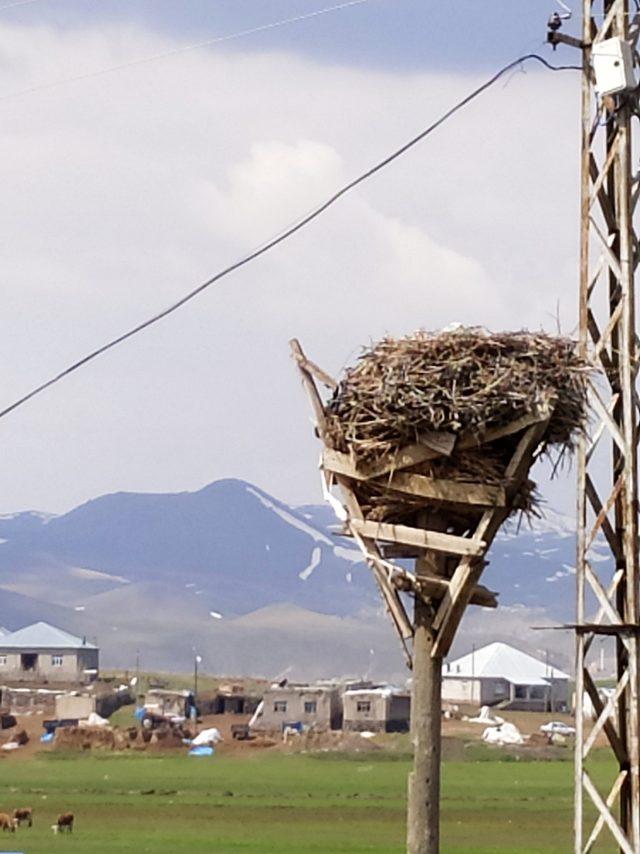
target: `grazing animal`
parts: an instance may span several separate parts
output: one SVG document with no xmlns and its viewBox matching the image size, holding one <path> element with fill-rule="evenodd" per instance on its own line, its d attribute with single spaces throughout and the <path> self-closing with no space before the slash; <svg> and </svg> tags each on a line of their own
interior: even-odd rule
<svg viewBox="0 0 640 854">
<path fill-rule="evenodd" d="M 17 823 L 18 828 L 23 823 L 27 823 L 30 828 L 33 824 L 33 813 L 32 808 L 28 808 L 20 808 L 14 809 L 13 814 L 13 818 Z"/>
<path fill-rule="evenodd" d="M 74 817 L 74 813 L 64 813 L 59 815 L 57 821 L 57 828 L 59 832 L 67 831 L 69 833 L 73 831 Z"/>
<path fill-rule="evenodd" d="M 15 832 L 16 827 L 17 823 L 12 817 L 5 813 L 0 813 L 0 828 L 4 833 L 4 831 Z"/>
</svg>

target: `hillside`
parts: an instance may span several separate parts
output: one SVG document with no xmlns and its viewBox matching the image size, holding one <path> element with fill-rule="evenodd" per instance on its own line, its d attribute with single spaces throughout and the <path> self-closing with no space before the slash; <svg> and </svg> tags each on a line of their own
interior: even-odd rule
<svg viewBox="0 0 640 854">
<path fill-rule="evenodd" d="M 195 647 L 219 671 L 264 675 L 287 668 L 299 674 L 324 676 L 344 672 L 405 676 L 395 638 L 383 615 L 371 575 L 351 542 L 336 536 L 337 526 L 327 506 L 292 507 L 252 485 L 238 480 L 219 480 L 194 493 L 160 494 L 117 493 L 100 497 L 58 517 L 32 512 L 0 517 L 0 624 L 13 628 L 35 619 L 45 619 L 99 640 L 105 665 L 128 666 L 139 649 L 147 667 L 188 668 Z M 523 644 L 547 644 L 561 652 L 565 641 L 554 632 L 527 636 L 528 625 L 571 620 L 574 594 L 574 540 L 570 523 L 552 515 L 532 529 L 506 528 L 494 545 L 485 578 L 487 585 L 500 592 L 501 608 L 496 612 L 470 611 L 456 649 L 476 640 L 512 638 L 516 625 Z"/>
</svg>

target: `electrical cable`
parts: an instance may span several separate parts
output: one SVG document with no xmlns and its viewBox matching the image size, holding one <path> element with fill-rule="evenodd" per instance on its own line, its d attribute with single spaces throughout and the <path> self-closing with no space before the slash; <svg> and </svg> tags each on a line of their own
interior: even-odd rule
<svg viewBox="0 0 640 854">
<path fill-rule="evenodd" d="M 21 6 L 30 5 L 37 2 L 41 2 L 41 0 L 16 0 L 13 2 L 0 6 L 0 12 L 11 9 Z"/>
<path fill-rule="evenodd" d="M 110 73 L 134 67 L 194 50 L 208 47 L 255 34 L 316 18 L 331 13 L 367 3 L 374 0 L 347 0 L 338 4 L 326 7 L 307 13 L 249 28 L 233 33 L 213 38 L 193 44 L 186 45 L 100 69 L 46 83 L 39 84 L 9 93 L 0 96 L 0 102 L 54 88 L 65 84 L 82 81 Z M 22 0 L 22 2 L 35 2 L 38 0 Z"/>
<path fill-rule="evenodd" d="M 255 260 L 291 237 L 317 218 L 349 192 L 383 169 L 415 146 L 467 105 L 488 89 L 513 68 L 530 60 L 535 60 L 551 71 L 576 70 L 581 71 L 582 67 L 569 65 L 554 66 L 538 54 L 526 54 L 504 66 L 490 78 L 458 102 L 422 131 L 383 159 L 338 190 L 326 200 L 283 232 L 209 278 L 168 307 L 89 353 L 0 411 L 0 418 L 4 417 L 61 380 L 104 353 L 134 336 L 173 313 L 207 289 L 225 277 Z"/>
</svg>

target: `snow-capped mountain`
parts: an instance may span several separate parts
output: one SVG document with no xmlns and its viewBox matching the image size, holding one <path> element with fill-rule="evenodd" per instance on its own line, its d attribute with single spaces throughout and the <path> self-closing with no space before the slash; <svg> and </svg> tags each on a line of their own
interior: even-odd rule
<svg viewBox="0 0 640 854">
<path fill-rule="evenodd" d="M 239 480 L 219 480 L 194 493 L 160 494 L 115 493 L 98 498 L 60 516 L 23 512 L 0 518 L 0 624 L 14 628 L 32 619 L 47 619 L 71 630 L 98 637 L 106 662 L 126 666 L 139 648 L 150 667 L 187 667 L 193 646 L 208 651 L 217 668 L 230 672 L 267 673 L 290 665 L 302 675 L 331 675 L 337 672 L 403 674 L 398 645 L 383 615 L 374 582 L 353 543 L 337 535 L 338 523 L 328 505 L 292 507 L 255 486 Z M 550 514 L 532 528 L 511 524 L 497 538 L 482 582 L 500 593 L 501 610 L 488 613 L 473 608 L 467 620 L 470 632 L 495 639 L 515 621 L 523 631 L 533 621 L 544 624 L 571 621 L 574 608 L 575 540 L 572 521 Z"/>
</svg>

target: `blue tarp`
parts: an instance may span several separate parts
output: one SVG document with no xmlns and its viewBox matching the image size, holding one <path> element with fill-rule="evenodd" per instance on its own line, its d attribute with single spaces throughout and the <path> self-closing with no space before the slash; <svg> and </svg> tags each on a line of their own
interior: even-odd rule
<svg viewBox="0 0 640 854">
<path fill-rule="evenodd" d="M 136 707 L 135 711 L 134 712 L 134 717 L 139 721 L 140 721 L 145 717 L 146 713 L 145 709 L 142 707 Z"/>
<path fill-rule="evenodd" d="M 212 756 L 215 752 L 213 748 L 209 746 L 198 746 L 191 748 L 188 754 L 190 756 Z"/>
<path fill-rule="evenodd" d="M 49 743 L 53 741 L 54 737 L 54 732 L 47 732 L 40 737 L 40 741 L 43 743 Z"/>
</svg>

